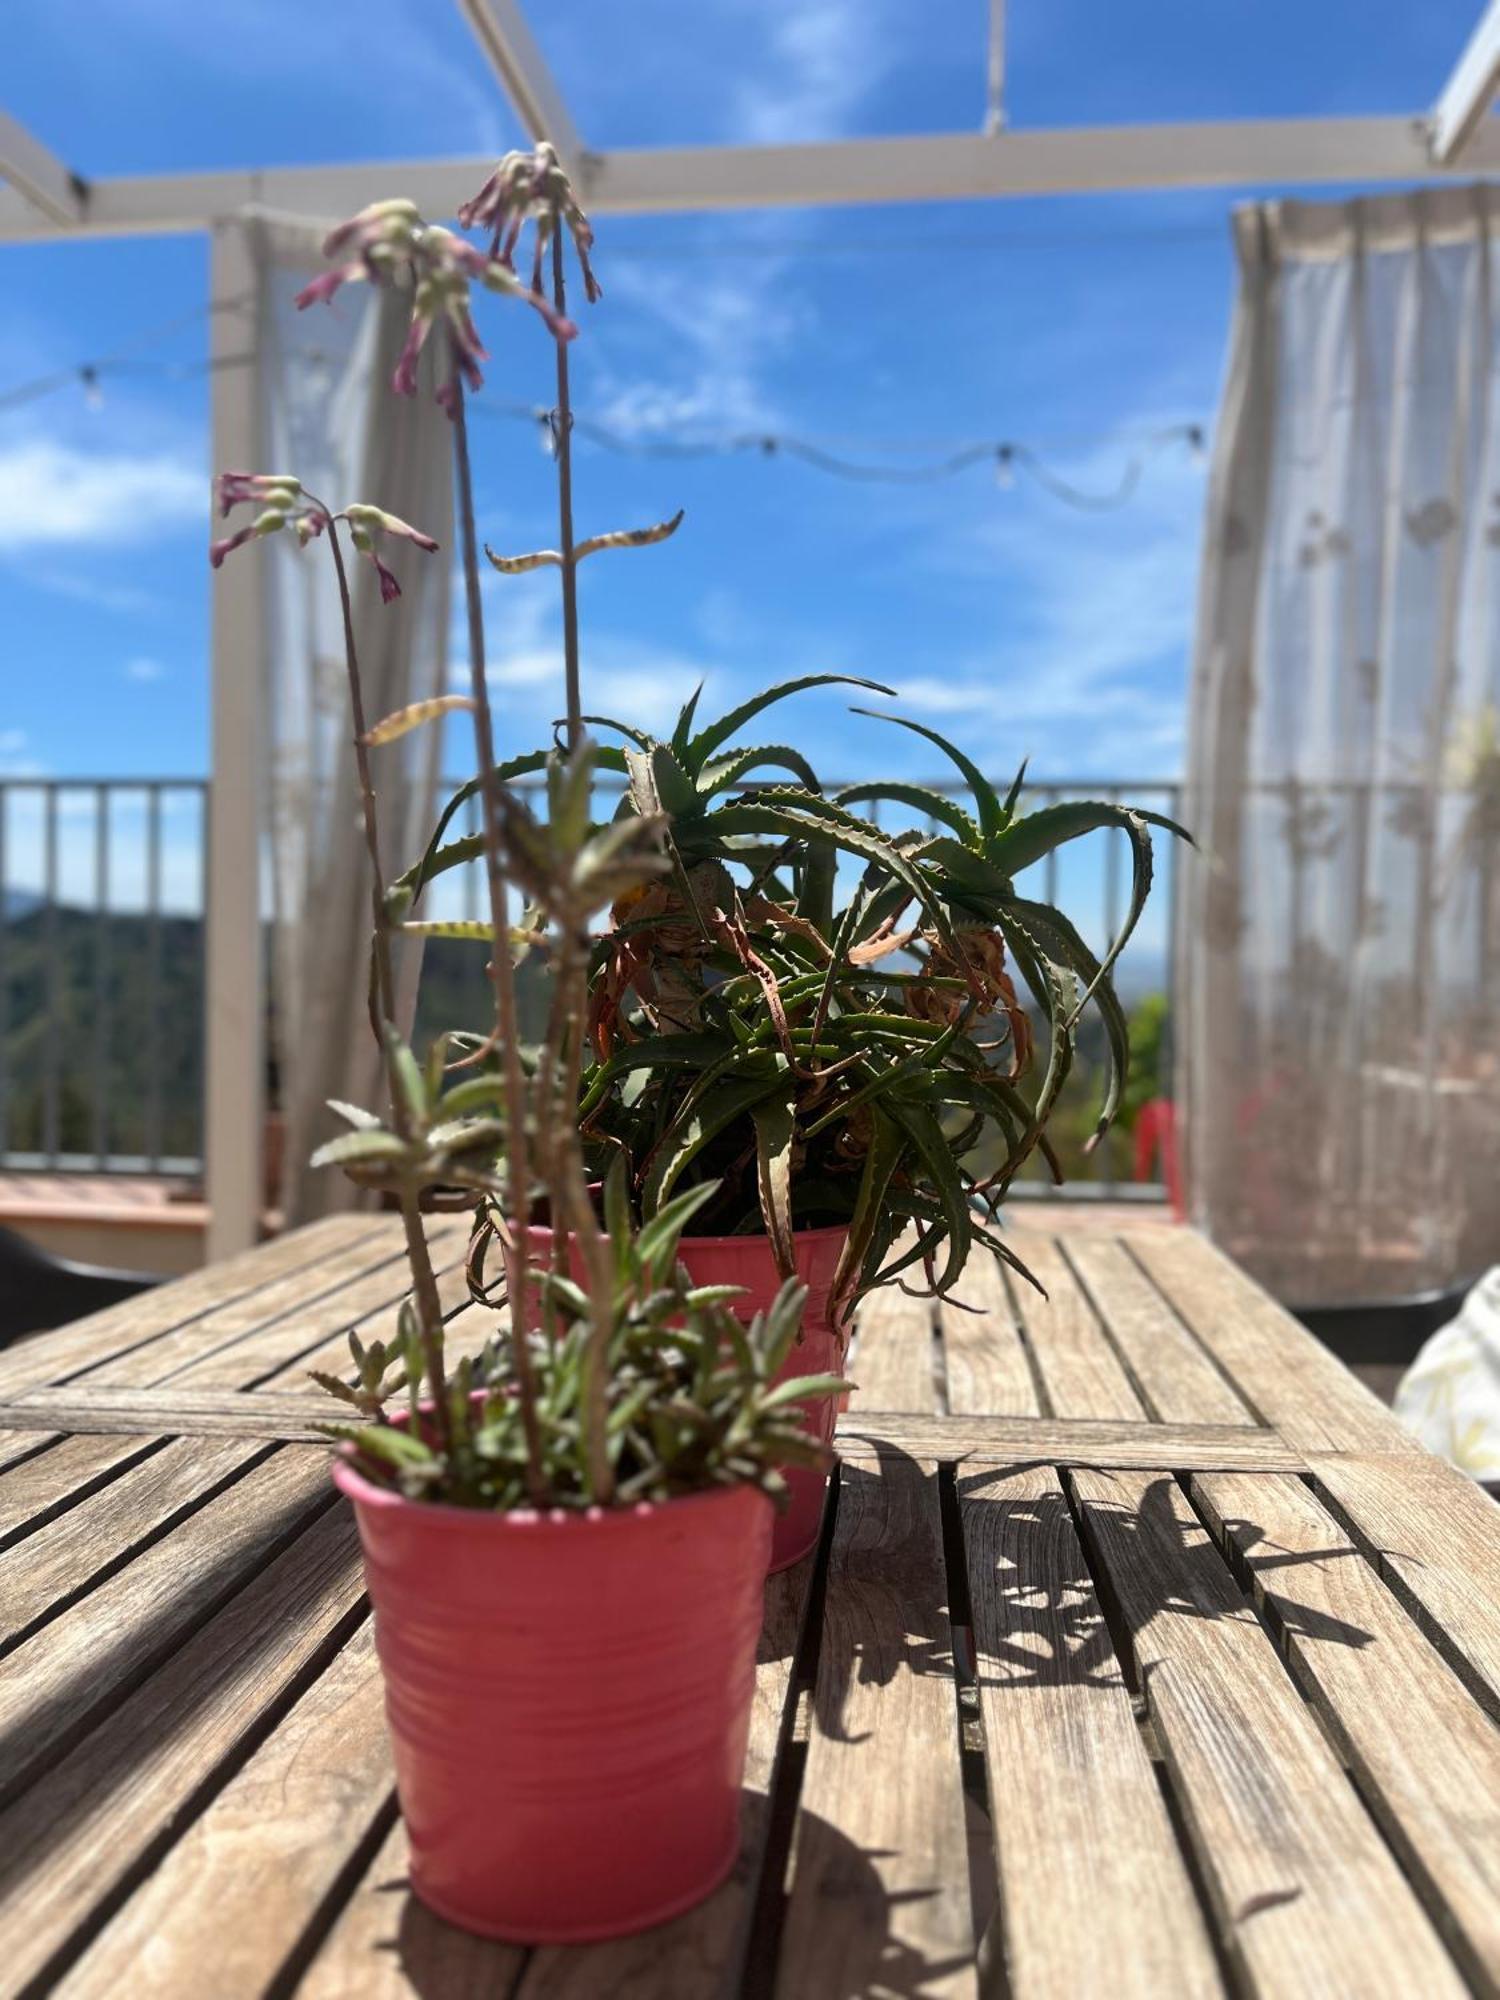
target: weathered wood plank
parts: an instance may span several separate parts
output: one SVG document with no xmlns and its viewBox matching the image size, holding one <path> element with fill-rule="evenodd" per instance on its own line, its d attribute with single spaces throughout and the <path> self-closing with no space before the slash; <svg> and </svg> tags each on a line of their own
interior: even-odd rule
<svg viewBox="0 0 1500 2000">
<path fill-rule="evenodd" d="M 74 2000 L 144 1990 L 156 2000 L 201 2000 L 207 1979 L 218 1996 L 249 1996 L 264 1992 L 289 1957 L 389 1794 L 391 1769 L 384 1722 L 383 1690 L 370 1621 L 366 1622 L 130 1898 L 53 1990 Z"/>
<path fill-rule="evenodd" d="M 12 1992 L 44 1979 L 81 1927 L 165 1846 L 185 1810 L 303 1672 L 335 1639 L 362 1601 L 362 1575 L 353 1519 L 337 1508 L 321 1516 L 131 1696 L 0 1818 L 0 1959 Z M 202 1965 L 202 1992 L 218 1991 L 214 1958 Z"/>
<path fill-rule="evenodd" d="M 937 1481 L 933 1469 L 890 1461 L 877 1472 L 845 1466 L 841 1472 L 809 1740 L 792 1853 L 790 1892 L 776 1991 L 789 2000 L 837 1994 L 920 1993 L 927 2000 L 973 1995 L 976 1987 L 956 1709 Z"/>
<path fill-rule="evenodd" d="M 437 1272 L 437 1285 L 445 1323 L 445 1352 L 451 1365 L 465 1350 L 465 1343 L 470 1334 L 488 1336 L 497 1323 L 497 1316 L 469 1303 L 463 1259 L 463 1238 L 445 1241 L 443 1255 L 455 1260 Z M 327 1394 L 308 1378 L 312 1369 L 348 1377 L 352 1372 L 347 1327 L 337 1331 L 309 1351 L 291 1353 L 261 1375 L 255 1387 L 273 1392 L 296 1390 L 317 1399 Z M 401 1297 L 362 1318 L 356 1329 L 367 1345 L 375 1340 L 391 1341 L 396 1334 Z M 182 1379 L 206 1386 L 206 1380 L 196 1369 Z M 481 1337 L 472 1342 L 474 1352 L 484 1343 Z"/>
<path fill-rule="evenodd" d="M 1137 1674 L 1192 1835 L 1226 1944 L 1242 1963 L 1251 1989 L 1266 1996 L 1314 1993 L 1357 2000 L 1445 2000 L 1466 1990 L 1424 1913 L 1211 1539 L 1175 1481 L 1148 1473 L 1072 1473 L 1088 1532 L 1130 1633 Z"/>
<path fill-rule="evenodd" d="M 733 1875 L 708 1901 L 672 1922 L 635 1937 L 589 1948 L 535 1951 L 518 1988 L 523 2000 L 650 2000 L 669 1994 L 712 1996 L 737 1993 L 771 1817 L 771 1798 L 792 1692 L 792 1676 L 816 1560 L 811 1555 L 792 1570 L 767 1580 L 765 1615 L 758 1655 L 755 1703 L 745 1772 L 741 1855 Z"/>
<path fill-rule="evenodd" d="M 1304 1469 L 1304 1460 L 1272 1431 L 1244 1426 L 1157 1424 L 1142 1420 L 929 1416 L 888 1410 L 864 1417 L 858 1410 L 841 1417 L 835 1441 L 841 1457 L 852 1459 L 899 1453 L 967 1466 L 1069 1465 L 1170 1470 L 1234 1469 L 1296 1472 Z"/>
<path fill-rule="evenodd" d="M 854 1352 L 849 1371 L 857 1386 L 851 1403 L 864 1414 L 889 1408 L 930 1411 L 935 1408 L 932 1302 L 914 1297 L 892 1284 L 867 1295 L 857 1309 Z"/>
<path fill-rule="evenodd" d="M 1018 1324 L 996 1259 L 981 1247 L 973 1250 L 955 1292 L 938 1307 L 949 1411 L 961 1414 L 1031 1415 L 1039 1410 L 1036 1386 Z"/>
<path fill-rule="evenodd" d="M 1440 1646 L 1459 1662 L 1467 1680 L 1494 1714 L 1500 1718 L 1500 1509 L 1483 1490 L 1443 1461 L 1425 1453 L 1400 1452 L 1388 1455 L 1313 1455 L 1309 1460 L 1318 1485 L 1349 1524 L 1360 1545 L 1372 1554 L 1389 1583 Z"/>
<path fill-rule="evenodd" d="M 17 1538 L 21 1532 L 46 1519 L 56 1509 L 81 1496 L 152 1448 L 150 1442 L 137 1437 L 66 1437 L 36 1459 L 0 1473 L 0 1543 Z M 26 1443 L 26 1433 L 12 1433 L 6 1442 Z"/>
<path fill-rule="evenodd" d="M 1185 1229 L 1140 1230 L 1127 1239 L 1130 1250 L 1170 1304 L 1217 1361 L 1253 1413 L 1280 1430 L 1290 1444 L 1305 1451 L 1422 1451 L 1417 1441 L 1338 1359 L 1196 1231 Z"/>
<path fill-rule="evenodd" d="M 359 1313 L 400 1294 L 407 1270 L 400 1244 L 383 1231 L 333 1250 L 310 1266 L 210 1312 L 146 1345 L 103 1360 L 76 1376 L 71 1386 L 142 1386 L 160 1383 L 259 1332 L 273 1330 L 279 1358 L 306 1348 L 359 1318 Z M 346 1312 L 345 1302 L 356 1294 L 366 1302 Z"/>
<path fill-rule="evenodd" d="M 1193 2000 L 1223 1992 L 1214 1957 L 1059 1480 L 1049 1468 L 1003 1476 L 979 1475 L 959 1483 L 1010 1995 L 1016 2000 L 1073 2000 L 1096 1989 L 1107 1966 L 1109 1992 L 1120 2000 Z"/>
<path fill-rule="evenodd" d="M 103 1359 L 151 1342 L 230 1301 L 261 1291 L 286 1274 L 316 1264 L 339 1248 L 361 1238 L 399 1242 L 399 1225 L 393 1219 L 343 1214 L 323 1220 L 230 1259 L 169 1283 L 51 1332 L 28 1337 L 0 1354 L 0 1396 L 34 1383 L 62 1382 Z"/>
<path fill-rule="evenodd" d="M 1318 1704 L 1396 1851 L 1426 1894 L 1467 1972 L 1489 1992 L 1500 1992 L 1500 1734 L 1336 1522 L 1297 1479 L 1207 1475 L 1192 1482 L 1213 1527 L 1243 1558 L 1258 1597 L 1272 1608 L 1297 1675 Z"/>
<path fill-rule="evenodd" d="M 85 1590 L 90 1582 L 146 1538 L 191 1509 L 265 1449 L 261 1442 L 209 1444 L 193 1438 L 168 1443 L 0 1555 L 0 1649 L 71 1593 Z"/>
<path fill-rule="evenodd" d="M 343 1416 L 331 1403 L 327 1408 L 300 1394 L 267 1394 L 218 1390 L 44 1388 L 28 1392 L 23 1399 L 0 1404 L 0 1430 L 50 1430 L 60 1428 L 76 1434 L 259 1438 L 264 1440 L 327 1444 L 315 1424 Z"/>
<path fill-rule="evenodd" d="M 11 1433 L 0 1435 L 0 1471 L 4 1471 L 20 1461 L 37 1456 L 62 1440 L 62 1433 Z"/>
<path fill-rule="evenodd" d="M 185 1635 L 229 1597 L 327 1502 L 328 1478 L 324 1454 L 277 1452 L 12 1651 L 0 1676 L 0 1799 L 7 1799 L 172 1654 Z"/>
<path fill-rule="evenodd" d="M 1145 1398 L 1153 1416 L 1167 1422 L 1246 1424 L 1255 1421 L 1249 1409 L 1118 1239 L 1104 1234 L 1080 1231 L 1065 1244 L 1066 1255 L 1085 1286 Z"/>
<path fill-rule="evenodd" d="M 483 1939 L 460 1930 L 431 1914 L 408 1890 L 408 1843 L 404 1824 L 398 1817 L 327 1937 L 293 1990 L 297 2000 L 511 2000 L 528 1957 L 525 1948 Z"/>
<path fill-rule="evenodd" d="M 251 1388 L 291 1366 L 306 1370 L 306 1356 L 314 1346 L 331 1341 L 343 1344 L 338 1372 L 349 1372 L 348 1331 L 356 1327 L 365 1339 L 393 1337 L 400 1303 L 410 1290 L 409 1268 L 403 1254 L 365 1273 L 350 1278 L 324 1296 L 212 1352 L 208 1352 L 173 1371 L 170 1381 L 199 1388 Z M 434 1218 L 427 1231 L 430 1252 L 439 1275 L 440 1295 L 455 1308 L 467 1294 L 461 1266 L 468 1236 L 468 1219 Z"/>
<path fill-rule="evenodd" d="M 1055 1238 L 1028 1237 L 1024 1259 L 1048 1295 L 1045 1299 L 1023 1281 L 1009 1279 L 1015 1303 L 1027 1335 L 1051 1413 L 1070 1418 L 1142 1418 L 1147 1413 Z"/>
</svg>

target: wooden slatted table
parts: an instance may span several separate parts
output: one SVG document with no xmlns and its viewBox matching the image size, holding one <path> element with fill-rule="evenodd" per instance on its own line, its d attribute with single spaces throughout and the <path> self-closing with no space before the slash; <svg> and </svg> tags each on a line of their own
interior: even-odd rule
<svg viewBox="0 0 1500 2000">
<path fill-rule="evenodd" d="M 965 1275 L 962 1310 L 884 1293 L 862 1312 L 836 1497 L 819 1554 L 769 1584 L 738 1872 L 708 1904 L 652 1934 L 577 1951 L 487 1945 L 441 1925 L 410 1899 L 352 1519 L 330 1489 L 306 1367 L 340 1365 L 346 1327 L 389 1331 L 405 1271 L 391 1221 L 340 1217 L 0 1355 L 0 1989 L 20 1994 L 595 1999 L 605 1996 L 961 1996 L 1006 1989 L 1019 2000 L 1224 1994 L 1435 1997 L 1500 1987 L 1500 1509 L 1414 1443 L 1374 1399 L 1244 1277 L 1189 1231 L 1031 1235 L 1046 1304 L 989 1265 Z M 432 1228 L 454 1346 L 482 1342 L 489 1317 L 464 1302 L 461 1222 Z"/>
</svg>

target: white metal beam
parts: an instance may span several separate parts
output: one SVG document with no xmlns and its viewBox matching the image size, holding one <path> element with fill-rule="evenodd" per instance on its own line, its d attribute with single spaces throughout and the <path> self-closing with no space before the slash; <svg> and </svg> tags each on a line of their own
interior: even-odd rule
<svg viewBox="0 0 1500 2000">
<path fill-rule="evenodd" d="M 1476 135 L 1500 87 L 1500 0 L 1490 0 L 1434 107 L 1429 120 L 1428 149 L 1434 164 L 1451 167 L 1463 155 Z"/>
<path fill-rule="evenodd" d="M 205 1004 L 205 1183 L 210 1213 L 206 1246 L 208 1262 L 234 1254 L 257 1242 L 263 1193 L 262 1145 L 265 1114 L 265 973 L 260 906 L 260 794 L 264 626 L 262 556 L 252 548 L 215 575 L 211 598 L 211 772 L 207 842 Z M 230 220 L 214 229 L 211 247 L 210 278 L 212 358 L 223 363 L 254 355 L 256 272 L 243 225 Z M 262 448 L 258 381 L 254 365 L 216 367 L 211 379 L 211 463 L 215 468 L 259 465 Z"/>
<path fill-rule="evenodd" d="M 1453 177 L 1429 157 L 1424 117 L 1364 117 L 1073 129 L 835 141 L 803 145 L 644 150 L 585 155 L 579 177 L 584 200 L 596 214 L 881 203 L 1216 186 L 1254 188 L 1305 184 L 1407 182 Z M 210 227 L 215 220 L 257 206 L 317 221 L 336 220 L 378 197 L 400 191 L 433 218 L 450 215 L 481 184 L 494 162 L 483 156 L 461 159 L 381 162 L 108 179 L 93 183 L 81 223 L 56 224 L 0 189 L 0 242 L 75 236 L 185 233 Z M 1500 131 L 1479 130 L 1464 158 L 1464 171 L 1500 171 Z"/>
<path fill-rule="evenodd" d="M 0 110 L 0 181 L 7 181 L 24 203 L 51 224 L 71 227 L 84 219 L 87 186 L 12 116 Z"/>
<path fill-rule="evenodd" d="M 549 139 L 565 165 L 576 171 L 584 148 L 561 94 L 516 0 L 458 0 L 459 7 L 532 140 Z"/>
</svg>

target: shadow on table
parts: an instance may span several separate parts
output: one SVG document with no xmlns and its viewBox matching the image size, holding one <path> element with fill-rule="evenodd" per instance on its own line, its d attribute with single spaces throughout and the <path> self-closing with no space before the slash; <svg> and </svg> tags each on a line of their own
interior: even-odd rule
<svg viewBox="0 0 1500 2000">
<path fill-rule="evenodd" d="M 1235 1560 L 1246 1555 L 1257 1572 L 1340 1556 L 1363 1561 L 1353 1545 L 1343 1540 L 1311 1554 L 1279 1548 L 1256 1521 L 1232 1516 L 1223 1524 L 1236 1555 L 1228 1558 L 1197 1514 L 1183 1513 L 1181 1488 L 1168 1473 L 1152 1479 L 1140 1503 L 1091 1498 L 1082 1503 L 1083 1531 L 1063 1490 L 1004 1492 L 1002 1468 L 964 1477 L 961 1469 L 955 1487 L 963 1518 L 968 1573 L 954 1577 L 955 1592 L 974 1588 L 984 1652 L 1001 1667 L 1006 1685 L 1096 1685 L 1117 1681 L 1120 1661 L 1131 1666 L 1129 1637 L 1162 1616 L 1206 1620 L 1259 1618 L 1236 1573 Z M 1274 1618 L 1286 1634 L 1358 1648 L 1370 1643 L 1373 1636 L 1357 1626 L 1294 1600 L 1278 1585 Z"/>
</svg>

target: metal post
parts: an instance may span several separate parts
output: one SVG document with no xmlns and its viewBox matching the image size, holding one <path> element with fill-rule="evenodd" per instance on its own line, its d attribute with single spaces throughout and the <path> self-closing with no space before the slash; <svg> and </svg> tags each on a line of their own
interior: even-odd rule
<svg viewBox="0 0 1500 2000">
<path fill-rule="evenodd" d="M 228 564 L 215 576 L 211 596 L 212 707 L 206 927 L 205 1028 L 206 1053 L 205 1178 L 210 1214 L 206 1252 L 211 1261 L 250 1247 L 257 1238 L 262 1194 L 262 1142 L 264 1115 L 264 974 L 259 875 L 259 769 L 262 752 L 261 705 L 263 610 L 259 565 L 253 553 L 248 560 Z M 259 400 L 255 369 L 255 272 L 243 223 L 231 220 L 215 224 L 210 251 L 213 466 L 258 468 L 261 448 Z"/>
</svg>

